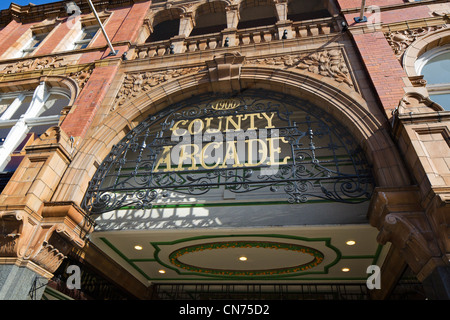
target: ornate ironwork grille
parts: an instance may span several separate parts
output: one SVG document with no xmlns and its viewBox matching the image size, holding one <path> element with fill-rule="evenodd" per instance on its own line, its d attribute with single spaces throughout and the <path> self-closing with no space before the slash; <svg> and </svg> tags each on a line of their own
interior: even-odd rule
<svg viewBox="0 0 450 320">
<path fill-rule="evenodd" d="M 92 213 L 101 213 L 125 207 L 151 208 L 154 203 L 169 198 L 174 194 L 183 194 L 191 196 L 199 196 L 220 188 L 232 193 L 255 193 L 276 196 L 291 204 L 302 203 L 315 199 L 348 203 L 359 203 L 370 199 L 373 186 L 371 171 L 365 159 L 363 152 L 349 132 L 330 115 L 310 102 L 282 94 L 267 91 L 249 90 L 232 95 L 205 94 L 188 99 L 149 117 L 133 129 L 114 147 L 98 169 L 90 183 L 83 202 L 84 208 Z"/>
</svg>

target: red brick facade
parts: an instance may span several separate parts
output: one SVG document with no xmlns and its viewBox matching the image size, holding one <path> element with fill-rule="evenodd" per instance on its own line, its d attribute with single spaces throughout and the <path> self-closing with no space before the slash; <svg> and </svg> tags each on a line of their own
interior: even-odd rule
<svg viewBox="0 0 450 320">
<path fill-rule="evenodd" d="M 380 12 L 368 12 L 369 23 L 354 22 L 360 13 L 361 0 L 328 0 L 312 12 L 303 12 L 289 1 L 239 1 L 238 5 L 219 1 L 171 2 L 94 0 L 102 23 L 117 54 L 113 55 L 101 29 L 84 49 L 72 49 L 76 32 L 69 27 L 69 18 L 62 3 L 22 6 L 12 5 L 0 15 L 0 100 L 4 96 L 9 103 L 25 91 L 34 100 L 49 92 L 67 96 L 67 103 L 56 116 L 43 119 L 57 122 L 21 151 L 24 158 L 0 195 L 0 265 L 24 268 L 48 279 L 52 278 L 66 257 L 78 249 L 99 274 L 128 294 L 140 299 L 148 299 L 154 282 L 160 284 L 166 281 L 159 269 L 171 264 L 169 256 L 160 258 L 157 238 L 149 258 L 142 259 L 131 246 L 137 235 L 110 229 L 111 236 L 126 239 L 116 246 L 96 234 L 91 214 L 83 199 L 97 172 L 117 144 L 147 118 L 189 98 L 207 93 L 227 96 L 253 89 L 288 95 L 326 112 L 347 129 L 365 154 L 376 185 L 365 207 L 355 205 L 357 218 L 366 217 L 364 227 L 339 220 L 340 243 L 321 247 L 330 263 L 308 279 L 325 283 L 355 281 L 364 284 L 365 268 L 361 261 L 382 259 L 382 289 L 368 294 L 371 299 L 388 299 L 407 270 L 423 286 L 426 297 L 450 299 L 450 286 L 444 281 L 449 273 L 450 241 L 448 237 L 450 221 L 450 106 L 442 106 L 432 101 L 427 83 L 415 70 L 415 62 L 426 52 L 450 44 L 450 4 L 446 1 L 367 0 L 366 7 L 377 6 Z M 266 199 L 232 197 L 224 190 L 216 202 L 201 201 L 190 195 L 181 200 L 161 198 L 161 212 L 132 207 L 109 216 L 109 223 L 126 224 L 128 218 L 138 225 L 148 215 L 146 223 L 172 216 L 174 226 L 191 218 L 193 227 L 203 217 L 219 220 L 214 214 L 227 211 L 224 221 L 246 221 L 251 214 L 261 214 L 268 210 L 282 219 L 294 209 L 273 210 L 279 202 L 266 204 Z M 335 241 L 329 222 L 333 213 L 352 214 L 336 205 L 336 209 L 319 211 L 320 223 L 312 227 L 300 219 L 288 227 L 259 226 L 246 234 L 238 227 L 229 227 L 227 236 L 242 240 L 280 233 L 280 237 L 314 246 L 319 228 Z M 178 240 L 170 228 L 158 230 L 173 248 L 163 250 L 164 255 L 194 234 L 199 245 L 221 232 L 221 227 L 191 229 Z M 375 253 L 356 255 L 343 242 L 348 234 L 363 234 Z M 174 36 L 154 42 L 146 41 L 159 23 L 179 19 Z M 195 272 L 187 273 L 170 265 L 172 281 L 229 281 L 226 277 L 209 278 Z M 18 56 L 35 30 L 49 34 L 35 51 L 24 57 Z M 81 11 L 80 21 L 88 26 L 98 24 L 86 1 L 75 0 Z M 214 23 L 204 17 L 213 14 L 225 21 L 228 28 L 217 32 L 206 31 Z M 11 119 L 4 117 L 0 127 L 28 125 L 37 119 Z M 341 270 L 348 261 L 356 264 L 359 274 L 345 278 Z M 0 297 L 13 289 L 0 278 Z M 146 239 L 156 235 L 150 227 L 138 234 Z M 271 277 L 259 279 L 279 284 L 286 279 Z M 200 30 L 198 36 L 189 35 L 195 25 Z M 267 19 L 253 16 L 252 7 L 259 12 Z M 237 29 L 239 19 L 249 27 Z M 88 241 L 87 234 L 94 235 L 92 243 Z M 299 204 L 298 215 L 306 208 Z M 262 23 L 274 18 L 275 24 Z M 300 285 L 304 279 L 293 277 Z M 305 19 L 312 13 L 315 19 Z"/>
</svg>

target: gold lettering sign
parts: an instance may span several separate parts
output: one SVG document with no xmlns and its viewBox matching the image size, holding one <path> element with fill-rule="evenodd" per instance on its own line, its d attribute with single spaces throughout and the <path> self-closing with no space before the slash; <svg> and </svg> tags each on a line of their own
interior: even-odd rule
<svg viewBox="0 0 450 320">
<path fill-rule="evenodd" d="M 237 108 L 239 105 L 240 104 L 235 101 L 231 100 L 221 100 L 212 105 L 212 108 L 216 110 L 229 110 Z"/>
<path fill-rule="evenodd" d="M 275 166 L 286 164 L 291 157 L 283 155 L 282 146 L 291 147 L 284 137 L 261 135 L 261 131 L 266 134 L 268 129 L 275 129 L 273 123 L 275 112 L 268 113 L 267 112 L 245 114 L 203 118 L 198 118 L 190 120 L 179 120 L 170 128 L 173 137 L 180 137 L 185 142 L 174 146 L 165 146 L 157 162 L 153 172 L 161 172 L 177 171 L 188 170 L 226 168 L 230 165 L 234 168 L 265 166 Z M 192 135 L 205 135 L 198 143 L 190 143 Z M 257 120 L 264 122 L 261 128 L 257 128 Z M 256 131 L 260 133 L 260 137 L 256 137 Z M 241 138 L 235 139 L 241 133 Z"/>
</svg>

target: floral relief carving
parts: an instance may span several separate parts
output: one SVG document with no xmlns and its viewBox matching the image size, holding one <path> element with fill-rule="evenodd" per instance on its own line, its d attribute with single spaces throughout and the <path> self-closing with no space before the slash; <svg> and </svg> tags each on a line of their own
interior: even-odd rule
<svg viewBox="0 0 450 320">
<path fill-rule="evenodd" d="M 176 78 L 186 75 L 198 72 L 207 68 L 203 66 L 201 67 L 183 68 L 181 69 L 160 71 L 158 72 L 147 72 L 132 74 L 127 74 L 119 91 L 116 97 L 116 102 L 112 110 L 114 110 L 117 106 L 121 106 L 127 101 L 141 94 L 162 83 L 170 80 Z"/>
<path fill-rule="evenodd" d="M 7 65 L 0 73 L 7 73 L 5 74 L 24 72 L 44 69 L 49 68 L 53 68 L 64 67 L 69 64 L 63 60 L 65 59 L 55 56 L 51 56 L 53 57 L 48 57 L 32 59 L 28 59 L 11 64 Z"/>
<path fill-rule="evenodd" d="M 89 69 L 71 73 L 69 75 L 70 78 L 74 79 L 77 83 L 80 89 L 82 89 L 88 81 L 93 71 L 93 68 L 89 68 Z"/>
<path fill-rule="evenodd" d="M 294 68 L 306 71 L 312 73 L 332 78 L 337 82 L 344 83 L 353 88 L 354 86 L 348 67 L 341 50 L 337 49 L 327 50 L 318 52 L 293 55 L 289 55 L 274 57 L 264 58 L 248 59 L 246 63 L 249 64 L 261 64 L 287 68 Z"/>
<path fill-rule="evenodd" d="M 448 27 L 445 25 L 439 25 L 441 26 L 424 27 L 418 28 L 399 31 L 385 33 L 385 36 L 389 44 L 392 48 L 397 58 L 400 59 L 407 48 L 415 41 L 419 38 L 429 33 L 437 30 L 442 29 Z"/>
</svg>

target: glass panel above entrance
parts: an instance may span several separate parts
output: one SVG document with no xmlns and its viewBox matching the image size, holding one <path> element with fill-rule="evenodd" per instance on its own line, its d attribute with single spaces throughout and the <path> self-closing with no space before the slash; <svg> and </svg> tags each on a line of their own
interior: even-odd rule
<svg viewBox="0 0 450 320">
<path fill-rule="evenodd" d="M 243 93 L 226 95 L 206 94 L 183 101 L 149 117 L 131 131 L 117 144 L 99 167 L 90 184 L 83 202 L 83 207 L 94 215 L 118 209 L 149 209 L 165 205 L 209 205 L 231 203 L 271 202 L 286 205 L 313 203 L 361 204 L 370 199 L 373 186 L 372 175 L 361 148 L 346 129 L 330 115 L 308 101 L 273 92 L 257 90 L 248 90 Z"/>
</svg>

